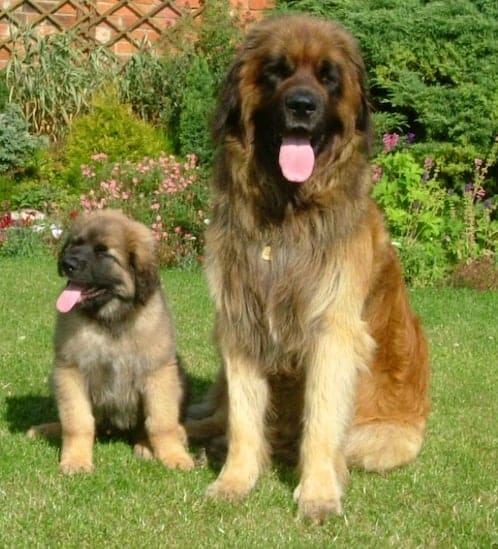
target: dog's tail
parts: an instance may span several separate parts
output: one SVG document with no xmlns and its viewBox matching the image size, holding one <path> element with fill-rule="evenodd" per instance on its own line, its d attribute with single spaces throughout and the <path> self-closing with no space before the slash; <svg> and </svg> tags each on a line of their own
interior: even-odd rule
<svg viewBox="0 0 498 549">
<path fill-rule="evenodd" d="M 425 424 L 424 419 L 417 423 L 408 423 L 393 421 L 376 420 L 365 424 L 353 425 L 347 436 L 345 448 L 346 459 L 349 466 L 360 467 L 368 471 L 384 472 L 412 461 L 419 453 L 423 443 Z"/>
</svg>

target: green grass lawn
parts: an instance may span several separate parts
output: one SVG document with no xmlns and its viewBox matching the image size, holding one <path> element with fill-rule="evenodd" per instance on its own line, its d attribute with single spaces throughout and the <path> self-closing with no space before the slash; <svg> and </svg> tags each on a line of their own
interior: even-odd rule
<svg viewBox="0 0 498 549">
<path fill-rule="evenodd" d="M 95 449 L 95 474 L 67 477 L 57 473 L 59 442 L 26 439 L 25 431 L 31 424 L 53 420 L 57 416 L 48 391 L 47 378 L 51 368 L 51 345 L 55 298 L 63 283 L 56 275 L 55 260 L 0 259 L 0 547 L 272 547 L 435 547 L 498 547 L 497 516 L 497 441 L 498 292 L 481 293 L 449 289 L 412 291 L 412 299 L 426 326 L 432 351 L 432 409 L 425 446 L 417 462 L 383 477 L 353 470 L 344 500 L 345 514 L 319 527 L 296 521 L 296 508 L 291 495 L 298 478 L 292 469 L 274 466 L 264 475 L 253 494 L 242 503 L 230 504 L 203 500 L 203 492 L 217 472 L 204 465 L 191 472 L 168 471 L 158 463 L 137 461 L 124 441 L 98 442 Z M 214 375 L 218 363 L 211 339 L 212 309 L 201 272 L 163 271 L 163 280 L 177 321 L 179 347 L 193 381 L 195 395 L 200 395 Z"/>
</svg>

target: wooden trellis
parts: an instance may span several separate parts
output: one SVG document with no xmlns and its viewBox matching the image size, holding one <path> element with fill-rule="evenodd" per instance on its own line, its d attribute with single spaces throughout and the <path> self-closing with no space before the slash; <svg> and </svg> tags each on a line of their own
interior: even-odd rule
<svg viewBox="0 0 498 549">
<path fill-rule="evenodd" d="M 155 42 L 161 37 L 165 30 L 180 18 L 189 15 L 196 18 L 202 11 L 204 3 L 200 0 L 104 0 L 0 0 L 0 67 L 4 65 L 16 47 L 16 35 L 27 27 L 33 28 L 40 36 L 56 32 L 73 31 L 78 40 L 90 48 L 95 45 L 103 46 L 120 57 L 127 57 L 142 46 L 144 41 Z"/>
</svg>

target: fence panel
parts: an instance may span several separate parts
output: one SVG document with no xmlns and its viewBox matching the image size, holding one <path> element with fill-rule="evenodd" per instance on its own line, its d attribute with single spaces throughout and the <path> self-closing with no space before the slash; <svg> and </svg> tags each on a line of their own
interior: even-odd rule
<svg viewBox="0 0 498 549">
<path fill-rule="evenodd" d="M 79 41 L 84 42 L 89 49 L 97 45 L 103 45 L 120 58 L 126 59 L 146 41 L 155 42 L 162 36 L 163 32 L 174 24 L 179 18 L 189 15 L 195 18 L 202 13 L 205 0 L 0 0 L 0 68 L 4 67 L 17 44 L 16 35 L 27 26 L 32 27 L 40 36 L 56 32 L 74 31 Z M 253 16 L 259 16 L 263 10 L 271 6 L 272 0 L 227 0 L 227 9 L 236 8 Z"/>
</svg>

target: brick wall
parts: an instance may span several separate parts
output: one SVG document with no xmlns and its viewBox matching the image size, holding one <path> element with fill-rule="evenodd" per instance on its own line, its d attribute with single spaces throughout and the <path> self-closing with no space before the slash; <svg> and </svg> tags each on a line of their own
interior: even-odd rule
<svg viewBox="0 0 498 549">
<path fill-rule="evenodd" d="M 12 38 L 18 26 L 33 25 L 38 33 L 42 35 L 74 29 L 86 39 L 104 45 L 121 58 L 125 59 L 133 53 L 144 39 L 153 42 L 159 38 L 164 30 L 171 26 L 181 17 L 187 14 L 197 16 L 201 14 L 205 0 L 15 0 L 0 0 L 0 68 L 5 66 L 12 50 L 15 46 Z M 274 5 L 274 0 L 226 0 L 227 9 L 237 9 L 246 21 L 261 17 L 263 11 Z"/>
</svg>

